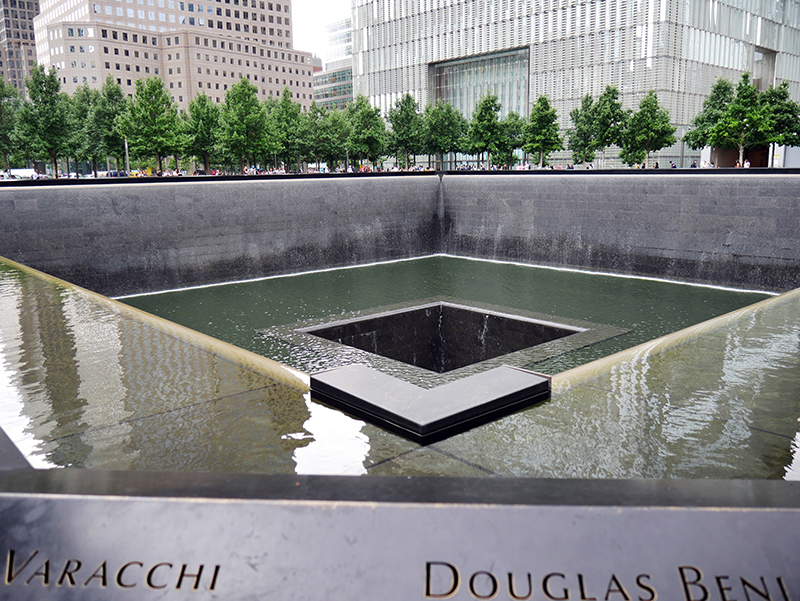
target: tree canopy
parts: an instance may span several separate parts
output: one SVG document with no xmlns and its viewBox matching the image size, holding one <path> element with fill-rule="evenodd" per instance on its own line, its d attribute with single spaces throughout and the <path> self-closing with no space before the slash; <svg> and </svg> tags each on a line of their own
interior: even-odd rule
<svg viewBox="0 0 800 601">
<path fill-rule="evenodd" d="M 499 116 L 501 105 L 498 98 L 495 94 L 488 92 L 480 99 L 470 122 L 467 137 L 467 143 L 470 153 L 478 155 L 482 162 L 484 152 L 488 155 L 486 159 L 486 166 L 490 165 L 492 155 L 499 150 L 502 134 L 502 128 Z"/>
<path fill-rule="evenodd" d="M 709 95 L 704 101 L 701 112 L 696 115 L 691 124 L 694 128 L 685 134 L 683 139 L 690 148 L 698 150 L 710 144 L 711 130 L 725 113 L 734 95 L 734 86 L 726 79 L 718 78 L 712 87 Z"/>
<path fill-rule="evenodd" d="M 621 150 L 620 157 L 626 164 L 633 165 L 645 160 L 645 165 L 649 167 L 649 161 L 650 153 L 672 145 L 676 140 L 675 135 L 676 127 L 671 124 L 668 111 L 659 105 L 656 91 L 650 90 L 640 102 L 638 111 L 634 112 L 627 118 L 621 141 Z"/>
<path fill-rule="evenodd" d="M 524 129 L 524 143 L 523 148 L 526 152 L 538 154 L 538 166 L 542 168 L 549 153 L 563 148 L 563 138 L 559 135 L 558 120 L 556 110 L 551 105 L 547 96 L 542 94 L 537 100 L 531 112 L 530 118 Z"/>
<path fill-rule="evenodd" d="M 590 93 L 582 98 L 580 106 L 573 109 L 569 114 L 574 127 L 568 132 L 569 148 L 572 152 L 573 163 L 584 164 L 594 162 L 597 145 L 595 138 L 594 122 L 594 101 Z"/>
<path fill-rule="evenodd" d="M 60 82 L 54 67 L 47 71 L 40 65 L 33 68 L 30 75 L 26 80 L 26 88 L 30 100 L 22 103 L 18 112 L 15 133 L 18 145 L 24 145 L 33 156 L 47 158 L 51 163 L 54 175 L 58 173 L 57 157 L 64 152 L 70 134 L 68 126 L 69 96 L 60 92 Z"/>
<path fill-rule="evenodd" d="M 437 156 L 437 168 L 441 169 L 443 165 L 443 154 L 460 151 L 464 146 L 465 138 L 469 125 L 465 117 L 448 103 L 438 100 L 436 104 L 428 105 L 425 110 L 425 146 L 427 152 Z"/>
<path fill-rule="evenodd" d="M 158 170 L 162 171 L 162 158 L 176 150 L 179 128 L 177 106 L 165 88 L 159 76 L 136 81 L 136 89 L 132 100 L 127 106 L 127 110 L 119 116 L 119 125 L 121 133 L 127 138 L 130 152 L 134 156 L 141 159 L 155 155 Z"/>
<path fill-rule="evenodd" d="M 619 90 L 614 86 L 608 85 L 600 96 L 592 111 L 595 145 L 596 149 L 601 151 L 603 156 L 603 167 L 605 162 L 605 152 L 606 148 L 613 145 L 620 146 L 627 116 L 619 99 Z"/>
<path fill-rule="evenodd" d="M 417 103 L 411 95 L 407 93 L 397 101 L 389 111 L 387 117 L 391 127 L 389 135 L 389 149 L 401 164 L 403 168 L 408 168 L 410 164 L 409 159 L 409 154 L 418 154 L 423 151 L 424 133 L 424 127 L 423 118 Z"/>
</svg>

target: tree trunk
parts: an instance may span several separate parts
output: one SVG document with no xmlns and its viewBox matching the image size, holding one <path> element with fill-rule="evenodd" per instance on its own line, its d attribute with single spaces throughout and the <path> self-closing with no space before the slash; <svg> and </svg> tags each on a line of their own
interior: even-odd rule
<svg viewBox="0 0 800 601">
<path fill-rule="evenodd" d="M 55 152 L 52 150 L 50 150 L 49 153 L 51 160 L 51 162 L 53 169 L 54 176 L 57 180 L 58 176 L 58 172 L 57 159 Z"/>
<path fill-rule="evenodd" d="M 98 166 L 98 164 L 97 157 L 93 157 L 92 160 L 93 174 L 95 178 L 97 178 Z"/>
<path fill-rule="evenodd" d="M 739 144 L 739 165 L 742 166 L 744 165 L 744 153 L 745 147 L 741 144 Z"/>
<path fill-rule="evenodd" d="M 208 151 L 204 151 L 203 155 L 204 163 L 204 168 L 206 175 L 210 174 L 210 156 Z"/>
</svg>

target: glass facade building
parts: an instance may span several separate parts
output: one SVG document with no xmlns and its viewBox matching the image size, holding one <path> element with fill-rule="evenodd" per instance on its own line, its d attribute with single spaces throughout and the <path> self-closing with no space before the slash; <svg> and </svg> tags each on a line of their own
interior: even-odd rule
<svg viewBox="0 0 800 601">
<path fill-rule="evenodd" d="M 497 93 L 503 106 L 520 106 L 517 96 L 522 88 L 527 94 L 527 111 L 539 96 L 546 94 L 557 109 L 562 129 L 570 127 L 569 113 L 587 93 L 597 98 L 608 84 L 618 87 L 625 108 L 635 108 L 649 90 L 655 90 L 681 136 L 698 113 L 717 76 L 736 82 L 743 73 L 749 71 L 761 88 L 788 80 L 792 97 L 800 101 L 800 0 L 496 0 L 353 0 L 354 94 L 364 94 L 385 113 L 407 91 L 422 105 L 443 98 L 453 98 L 466 112 L 476 101 L 465 96 L 483 93 L 483 86 Z M 528 79 L 510 86 L 506 78 L 478 74 L 476 70 L 497 68 L 497 61 L 510 60 L 507 53 L 527 54 L 528 73 L 519 73 L 520 60 L 509 77 Z M 683 161 L 691 152 L 680 143 L 661 152 L 661 160 Z"/>
</svg>

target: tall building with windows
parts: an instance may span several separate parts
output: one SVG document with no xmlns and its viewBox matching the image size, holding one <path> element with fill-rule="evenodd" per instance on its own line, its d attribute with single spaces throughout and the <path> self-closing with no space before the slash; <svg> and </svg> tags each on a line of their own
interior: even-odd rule
<svg viewBox="0 0 800 601">
<path fill-rule="evenodd" d="M 24 89 L 25 80 L 36 63 L 35 51 L 34 18 L 39 12 L 39 0 L 4 0 L 2 19 L 0 19 L 0 74 L 4 80 L 20 89 Z"/>
<path fill-rule="evenodd" d="M 134 93 L 136 80 L 154 76 L 160 76 L 182 111 L 197 93 L 203 92 L 216 102 L 223 102 L 226 91 L 241 78 L 247 78 L 257 87 L 260 98 L 279 97 L 286 86 L 304 110 L 309 109 L 313 96 L 311 54 L 293 48 L 290 0 L 271 2 L 259 0 L 208 0 L 199 3 L 176 0 L 43 0 L 40 14 L 34 20 L 38 64 L 58 69 L 63 91 L 70 93 L 83 84 L 100 87 L 108 75 L 114 77 L 128 96 Z"/>
<path fill-rule="evenodd" d="M 506 113 L 509 109 L 526 116 L 536 99 L 545 93 L 556 107 L 562 129 L 570 127 L 569 114 L 587 93 L 596 99 L 608 84 L 618 87 L 624 107 L 633 109 L 650 89 L 657 91 L 660 103 L 668 109 L 680 136 L 686 131 L 718 76 L 736 81 L 748 70 L 761 88 L 788 80 L 793 99 L 800 99 L 800 0 L 525 0 L 354 0 L 354 93 L 364 94 L 385 113 L 407 91 L 422 105 L 443 99 L 469 116 L 479 97 L 489 89 L 498 95 Z M 661 152 L 661 157 L 678 161 L 689 151 L 679 143 Z"/>
<path fill-rule="evenodd" d="M 342 109 L 353 99 L 352 60 L 353 49 L 352 40 L 352 19 L 349 18 L 327 26 L 328 42 L 325 55 L 325 67 L 323 71 L 315 74 L 314 79 L 314 98 L 317 105 L 326 109 Z"/>
</svg>

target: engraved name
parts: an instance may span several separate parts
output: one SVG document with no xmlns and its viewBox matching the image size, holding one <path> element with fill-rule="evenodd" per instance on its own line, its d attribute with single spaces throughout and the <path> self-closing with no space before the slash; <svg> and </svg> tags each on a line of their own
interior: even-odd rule
<svg viewBox="0 0 800 601">
<path fill-rule="evenodd" d="M 466 574 L 453 563 L 442 561 L 428 561 L 425 565 L 424 599 L 449 599 L 465 588 L 471 598 L 481 600 L 504 598 L 515 600 L 544 599 L 550 601 L 612 601 L 657 601 L 661 590 L 668 599 L 690 601 L 794 601 L 786 581 L 782 576 L 745 577 L 731 574 L 706 575 L 696 566 L 677 566 L 675 580 L 657 584 L 649 574 L 642 573 L 626 578 L 613 573 L 604 578 L 592 578 L 580 573 L 573 574 L 552 572 L 535 579 L 531 573 L 504 573 L 481 570 Z"/>
<path fill-rule="evenodd" d="M 88 565 L 79 559 L 71 558 L 61 561 L 55 561 L 44 555 L 37 548 L 29 555 L 21 555 L 14 549 L 9 549 L 6 556 L 5 585 L 15 584 L 66 587 L 96 587 L 103 588 L 114 586 L 123 589 L 133 589 L 140 587 L 155 590 L 163 589 L 188 590 L 215 590 L 219 580 L 221 566 L 194 565 L 163 562 L 149 564 L 139 561 L 129 561 L 119 565 L 111 565 L 106 560 L 97 565 Z"/>
</svg>

